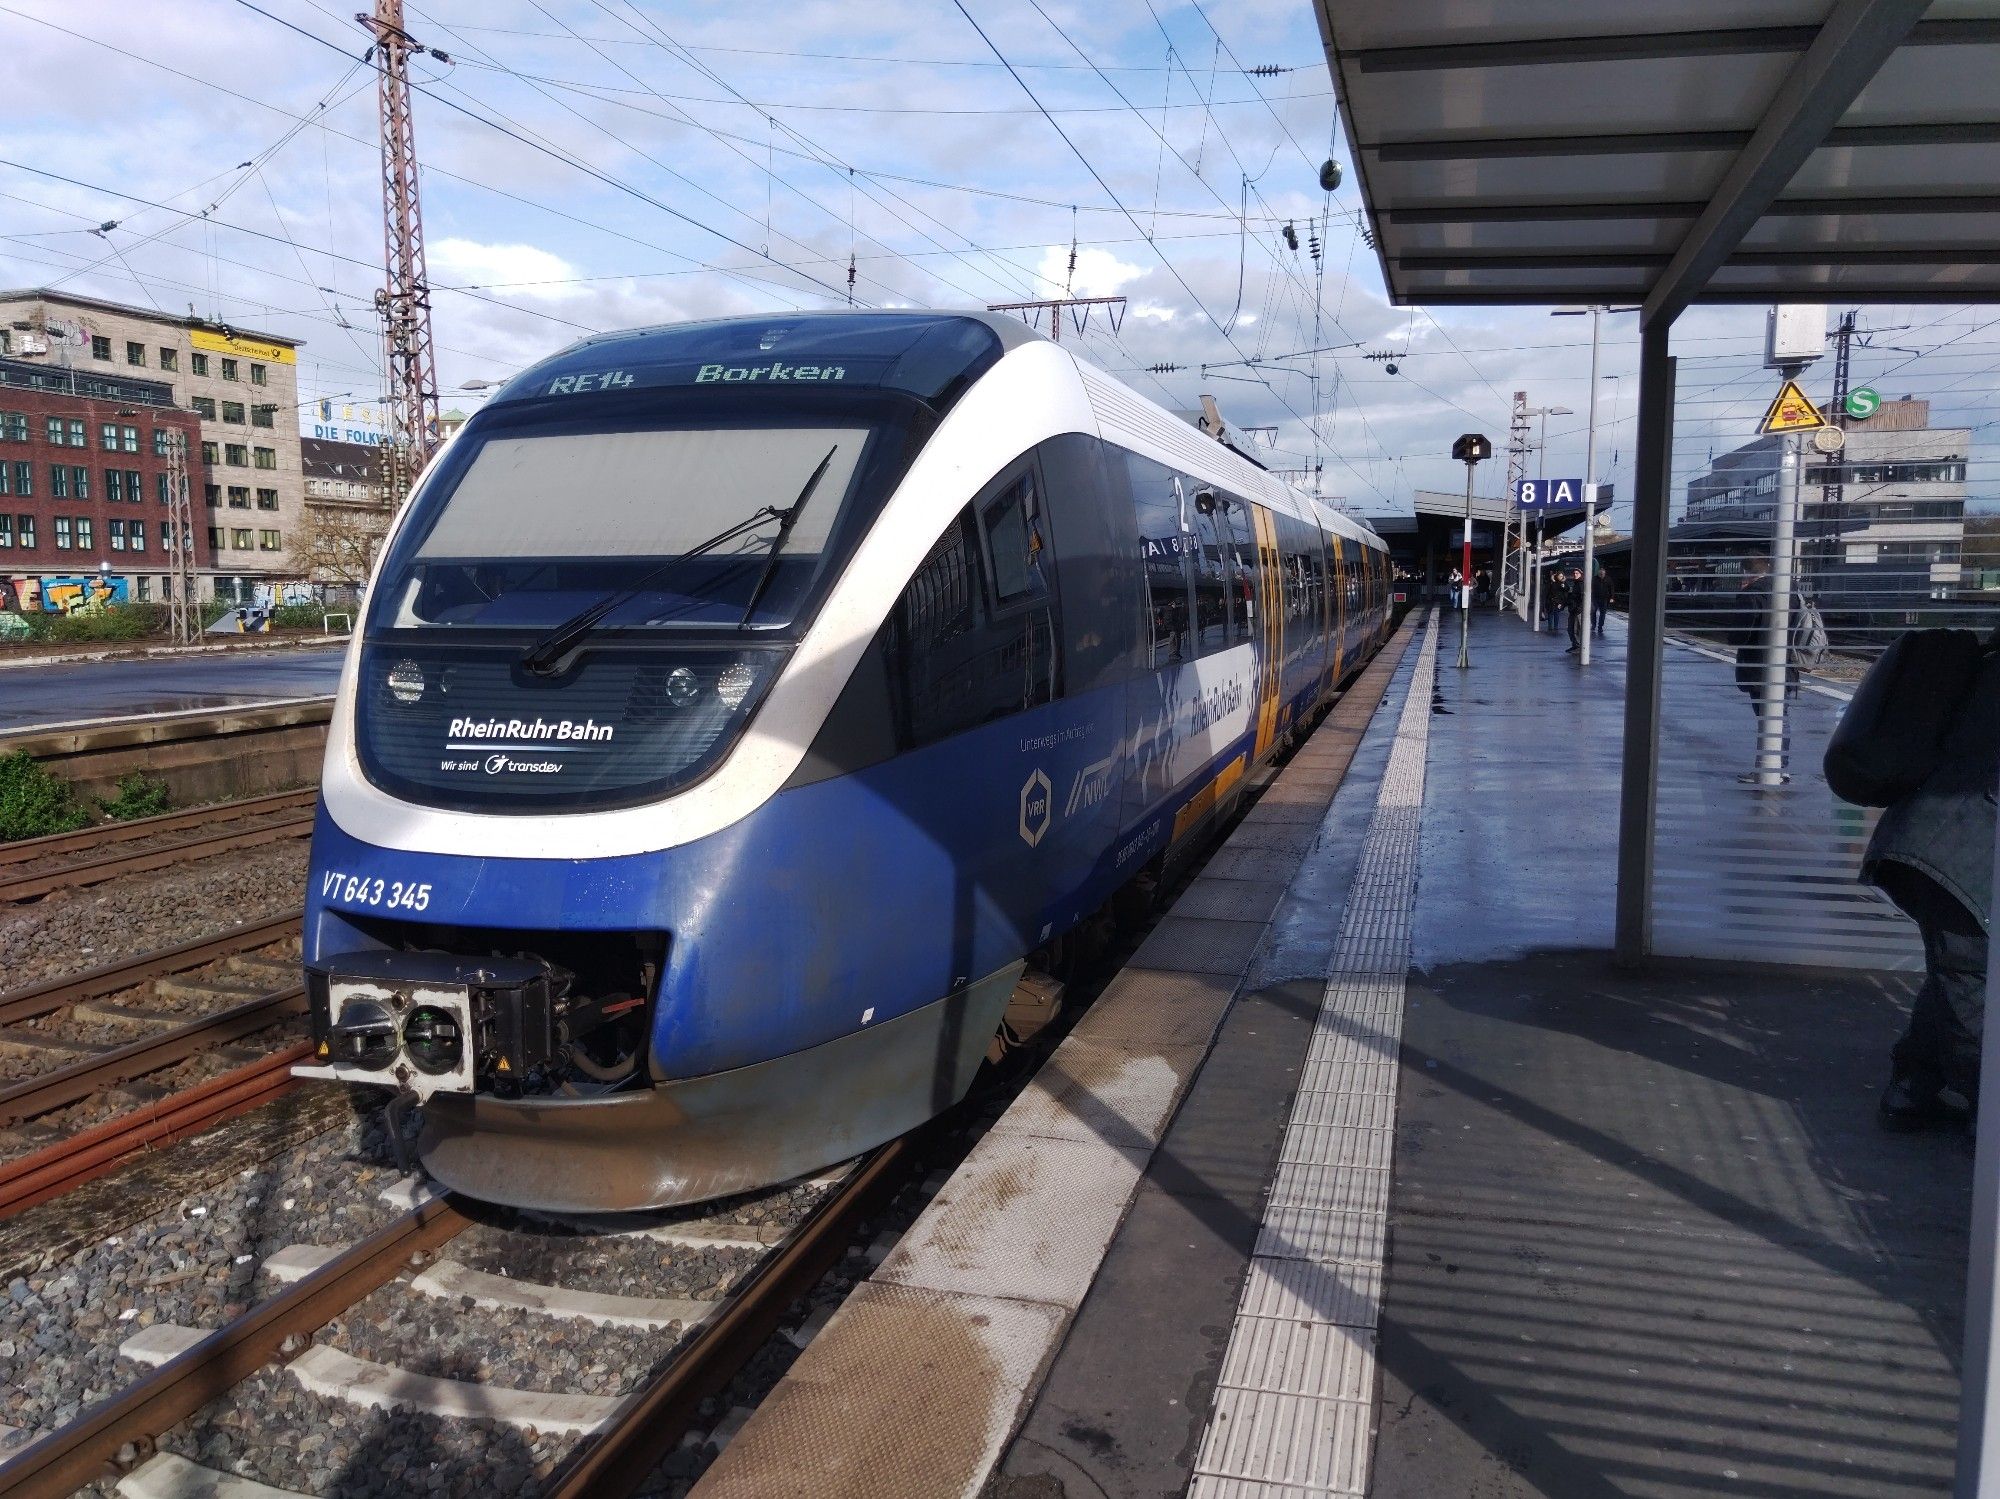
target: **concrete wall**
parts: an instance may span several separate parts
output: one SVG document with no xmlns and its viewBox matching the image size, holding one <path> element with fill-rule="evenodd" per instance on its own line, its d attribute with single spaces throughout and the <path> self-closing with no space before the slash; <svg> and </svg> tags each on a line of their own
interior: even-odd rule
<svg viewBox="0 0 2000 1499">
<path fill-rule="evenodd" d="M 112 795 L 119 778 L 136 770 L 164 779 L 175 805 L 213 801 L 318 783 L 332 704 L 320 702 L 234 712 L 224 710 L 131 721 L 76 730 L 0 735 L 0 754 L 24 751 L 89 797 Z"/>
</svg>

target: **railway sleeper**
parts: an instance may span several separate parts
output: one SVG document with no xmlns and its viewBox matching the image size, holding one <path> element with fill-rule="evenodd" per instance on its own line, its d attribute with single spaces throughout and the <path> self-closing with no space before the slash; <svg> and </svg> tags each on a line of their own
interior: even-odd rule
<svg viewBox="0 0 2000 1499">
<path fill-rule="evenodd" d="M 169 1029 L 185 1023 L 187 1017 L 173 1013 L 147 1009 L 99 1000 L 84 1000 L 71 1006 L 70 1013 L 77 1017 L 104 1021 L 144 1028 Z"/>
<path fill-rule="evenodd" d="M 308 1495 L 198 1464 L 174 1453 L 155 1453 L 117 1483 L 115 1492 L 123 1499 L 312 1499 Z"/>
<path fill-rule="evenodd" d="M 163 998 L 201 1003 L 216 1001 L 241 1002 L 270 992 L 267 986 L 255 983 L 231 984 L 212 979 L 177 976 L 170 975 L 154 980 L 154 991 Z"/>
</svg>

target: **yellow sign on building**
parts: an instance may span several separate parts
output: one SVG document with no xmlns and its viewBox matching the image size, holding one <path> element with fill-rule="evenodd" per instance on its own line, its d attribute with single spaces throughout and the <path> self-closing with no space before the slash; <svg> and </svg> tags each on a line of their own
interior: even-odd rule
<svg viewBox="0 0 2000 1499">
<path fill-rule="evenodd" d="M 1824 417 L 1795 381 L 1787 380 L 1768 410 L 1758 429 L 1762 435 L 1819 429 L 1828 425 Z"/>
<path fill-rule="evenodd" d="M 294 349 L 283 344 L 219 333 L 203 329 L 190 329 L 190 340 L 193 348 L 201 351 L 238 356 L 268 362 L 290 364 L 296 363 L 296 353 Z"/>
</svg>

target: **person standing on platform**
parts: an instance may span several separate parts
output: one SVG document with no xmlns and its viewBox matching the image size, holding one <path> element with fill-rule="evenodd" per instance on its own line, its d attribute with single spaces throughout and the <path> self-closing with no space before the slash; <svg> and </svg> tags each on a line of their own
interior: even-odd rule
<svg viewBox="0 0 2000 1499">
<path fill-rule="evenodd" d="M 1563 607 L 1568 613 L 1567 631 L 1569 642 L 1567 653 L 1579 653 L 1581 649 L 1582 613 L 1582 587 L 1583 573 L 1580 567 L 1572 566 L 1565 576 L 1563 590 Z"/>
<path fill-rule="evenodd" d="M 1749 695 L 1752 712 L 1761 722 L 1762 712 L 1760 702 L 1769 656 L 1766 639 L 1773 599 L 1770 558 L 1761 554 L 1749 556 L 1743 561 L 1739 585 L 1732 599 L 1732 616 L 1728 643 L 1735 645 L 1735 681 L 1739 690 Z"/>
<path fill-rule="evenodd" d="M 1607 573 L 1601 564 L 1596 564 L 1593 571 L 1592 602 L 1592 634 L 1597 637 L 1603 637 L 1611 592 Z"/>
<path fill-rule="evenodd" d="M 1993 886 L 1996 794 L 2000 794 L 2000 631 L 1987 644 L 1970 689 L 1939 744 L 1938 762 L 1915 790 L 1886 808 L 1863 855 L 1862 878 L 1882 890 L 1918 926 L 1923 940 L 1926 971 L 1905 1031 L 1893 1049 L 1891 1079 L 1880 1101 L 1878 1118 L 1885 1130 L 1906 1131 L 1970 1122 L 1977 1109 Z"/>
</svg>

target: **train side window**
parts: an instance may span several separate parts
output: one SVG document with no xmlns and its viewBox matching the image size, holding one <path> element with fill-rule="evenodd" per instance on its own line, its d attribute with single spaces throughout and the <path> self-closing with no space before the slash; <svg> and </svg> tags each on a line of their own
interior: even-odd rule
<svg viewBox="0 0 2000 1499">
<path fill-rule="evenodd" d="M 1254 531 L 1247 502 L 1235 495 L 1219 495 L 1217 516 L 1227 541 L 1229 557 L 1229 582 L 1232 604 L 1232 618 L 1238 642 L 1253 640 L 1256 635 L 1255 606 Z"/>
<path fill-rule="evenodd" d="M 1182 492 L 1178 477 L 1166 467 L 1129 452 L 1124 454 L 1145 570 L 1151 642 L 1150 664 L 1154 669 L 1193 658 L 1190 635 L 1192 616 L 1188 567 L 1191 543 L 1182 509 Z"/>
<path fill-rule="evenodd" d="M 1055 580 L 1063 635 L 1061 657 L 1063 695 L 1072 697 L 1125 679 L 1151 648 L 1140 598 L 1142 565 L 1122 457 L 1095 437 L 1073 432 L 1053 438 L 1037 449 L 1050 533 L 1046 539 L 1055 559 Z"/>
<path fill-rule="evenodd" d="M 1045 575 L 1038 496 L 1031 469 L 1009 475 L 952 520 L 915 572 L 892 610 L 884 636 L 899 746 L 911 750 L 1051 701 L 1060 691 L 1058 637 L 1052 591 Z"/>
<path fill-rule="evenodd" d="M 1182 510 L 1188 529 L 1188 554 L 1193 573 L 1194 607 L 1193 654 L 1200 658 L 1227 649 L 1231 641 L 1230 604 L 1224 541 L 1217 512 L 1220 500 L 1217 492 L 1192 475 L 1179 475 Z"/>
</svg>

